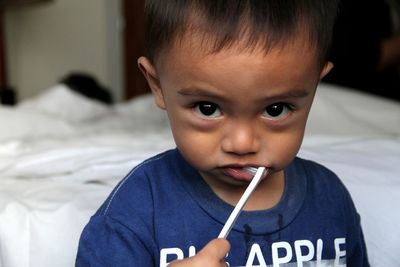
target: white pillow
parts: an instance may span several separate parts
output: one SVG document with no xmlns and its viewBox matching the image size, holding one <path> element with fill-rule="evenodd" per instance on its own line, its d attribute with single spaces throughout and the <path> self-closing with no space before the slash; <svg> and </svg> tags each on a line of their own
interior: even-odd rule
<svg viewBox="0 0 400 267">
<path fill-rule="evenodd" d="M 79 122 L 83 122 L 101 117 L 107 115 L 110 111 L 107 105 L 95 100 L 93 100 L 73 91 L 66 86 L 61 84 L 58 84 L 36 97 L 25 101 L 21 102 L 18 107 L 25 109 L 33 110 L 56 116 L 70 122 L 78 123 Z"/>
</svg>

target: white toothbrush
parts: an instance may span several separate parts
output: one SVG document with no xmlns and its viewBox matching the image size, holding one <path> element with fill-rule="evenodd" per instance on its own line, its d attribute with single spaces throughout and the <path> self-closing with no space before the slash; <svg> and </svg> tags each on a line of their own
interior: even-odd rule
<svg viewBox="0 0 400 267">
<path fill-rule="evenodd" d="M 264 167 L 254 168 L 256 167 L 246 167 L 245 170 L 250 173 L 255 175 L 238 202 L 227 220 L 218 237 L 218 238 L 222 238 L 226 239 L 236 221 L 240 214 L 244 206 L 247 202 L 250 196 L 263 177 L 268 174 L 268 170 Z"/>
</svg>

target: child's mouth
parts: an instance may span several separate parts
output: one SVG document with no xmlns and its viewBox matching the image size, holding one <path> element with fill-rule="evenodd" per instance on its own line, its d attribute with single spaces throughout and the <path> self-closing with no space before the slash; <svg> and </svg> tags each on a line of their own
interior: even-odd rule
<svg viewBox="0 0 400 267">
<path fill-rule="evenodd" d="M 239 181 L 243 181 L 250 182 L 253 178 L 257 169 L 254 167 L 227 167 L 223 168 L 223 173 L 228 176 L 233 178 L 234 179 Z"/>
</svg>

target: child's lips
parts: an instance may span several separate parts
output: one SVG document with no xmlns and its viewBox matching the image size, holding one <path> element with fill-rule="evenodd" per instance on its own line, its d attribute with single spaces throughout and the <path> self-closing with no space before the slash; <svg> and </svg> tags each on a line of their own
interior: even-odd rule
<svg viewBox="0 0 400 267">
<path fill-rule="evenodd" d="M 224 174 L 236 180 L 240 181 L 244 181 L 249 182 L 253 179 L 254 175 L 252 174 L 251 174 L 242 167 L 224 167 L 222 170 Z"/>
</svg>

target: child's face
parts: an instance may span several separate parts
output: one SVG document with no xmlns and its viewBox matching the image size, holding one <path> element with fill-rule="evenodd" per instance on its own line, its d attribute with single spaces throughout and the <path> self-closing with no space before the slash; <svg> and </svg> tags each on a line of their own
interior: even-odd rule
<svg viewBox="0 0 400 267">
<path fill-rule="evenodd" d="M 242 186 L 251 180 L 251 176 L 240 170 L 245 166 L 264 166 L 271 169 L 272 173 L 281 174 L 284 167 L 290 163 L 297 153 L 302 141 L 307 118 L 318 82 L 329 69 L 329 64 L 321 73 L 313 50 L 308 48 L 301 42 L 293 42 L 283 47 L 275 48 L 266 54 L 260 51 L 244 51 L 234 47 L 212 54 L 203 51 L 194 44 L 186 45 L 185 38 L 179 47 L 174 47 L 163 54 L 155 67 L 145 58 L 139 58 L 139 65 L 147 78 L 154 94 L 157 105 L 167 111 L 176 145 L 188 162 L 200 171 L 201 175 L 208 181 L 216 179 L 225 184 Z"/>
</svg>

